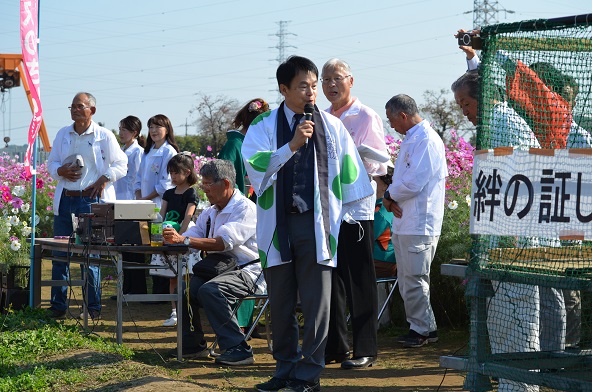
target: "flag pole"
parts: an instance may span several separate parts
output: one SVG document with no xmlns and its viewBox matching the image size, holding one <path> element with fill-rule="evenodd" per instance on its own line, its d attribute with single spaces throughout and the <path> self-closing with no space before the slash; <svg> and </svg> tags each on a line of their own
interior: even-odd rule
<svg viewBox="0 0 592 392">
<path fill-rule="evenodd" d="M 33 149 L 32 169 L 32 185 L 31 228 L 30 264 L 29 295 L 29 306 L 34 309 L 35 306 L 34 300 L 35 286 L 35 246 L 36 224 L 36 197 L 37 173 L 38 145 L 39 133 L 35 138 Z M 39 53 L 40 9 L 40 4 L 41 0 L 38 0 L 37 5 L 37 53 Z"/>
</svg>

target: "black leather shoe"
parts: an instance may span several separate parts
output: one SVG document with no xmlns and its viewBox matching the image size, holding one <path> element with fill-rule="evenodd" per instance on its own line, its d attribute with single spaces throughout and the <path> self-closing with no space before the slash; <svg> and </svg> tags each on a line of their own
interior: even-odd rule
<svg viewBox="0 0 592 392">
<path fill-rule="evenodd" d="M 359 369 L 369 367 L 373 365 L 376 361 L 377 357 L 360 357 L 358 358 L 352 359 L 345 361 L 341 363 L 341 368 L 346 369 Z"/>
<path fill-rule="evenodd" d="M 65 318 L 66 314 L 66 311 L 57 310 L 53 308 L 49 307 L 51 308 L 46 309 L 47 313 L 50 318 L 56 319 L 60 319 Z"/>
<path fill-rule="evenodd" d="M 341 363 L 349 359 L 350 355 L 350 352 L 347 352 L 343 354 L 329 354 L 325 355 L 325 365 L 329 364 L 333 362 L 337 363 Z"/>
</svg>

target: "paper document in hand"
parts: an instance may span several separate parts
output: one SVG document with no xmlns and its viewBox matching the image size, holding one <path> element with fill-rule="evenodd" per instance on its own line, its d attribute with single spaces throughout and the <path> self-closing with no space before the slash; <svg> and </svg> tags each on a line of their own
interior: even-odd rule
<svg viewBox="0 0 592 392">
<path fill-rule="evenodd" d="M 389 161 L 390 157 L 387 151 L 382 151 L 366 145 L 362 144 L 357 149 L 360 156 L 363 160 L 371 162 L 382 163 Z"/>
</svg>

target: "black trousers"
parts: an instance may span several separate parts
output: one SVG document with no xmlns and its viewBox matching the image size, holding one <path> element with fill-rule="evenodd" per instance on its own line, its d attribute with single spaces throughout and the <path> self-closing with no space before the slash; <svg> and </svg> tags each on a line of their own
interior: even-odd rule
<svg viewBox="0 0 592 392">
<path fill-rule="evenodd" d="M 145 270 L 137 269 L 123 269 L 123 294 L 146 294 L 147 290 L 146 275 Z M 144 254 L 122 252 L 122 258 L 124 261 L 141 263 L 146 263 L 146 257 Z"/>
<path fill-rule="evenodd" d="M 326 354 L 342 354 L 349 351 L 347 328 L 347 319 L 346 300 L 351 315 L 353 338 L 353 358 L 377 355 L 377 316 L 378 310 L 376 277 L 373 260 L 373 244 L 374 238 L 373 221 L 358 221 L 361 225 L 344 222 L 341 224 L 338 243 L 337 266 L 332 275 L 332 285 L 330 319 Z M 363 230 L 363 236 L 360 241 L 360 225 Z"/>
</svg>

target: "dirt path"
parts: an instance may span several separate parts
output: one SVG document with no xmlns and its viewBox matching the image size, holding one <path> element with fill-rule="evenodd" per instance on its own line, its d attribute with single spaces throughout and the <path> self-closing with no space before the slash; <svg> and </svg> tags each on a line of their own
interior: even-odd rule
<svg viewBox="0 0 592 392">
<path fill-rule="evenodd" d="M 264 339 L 253 339 L 249 342 L 254 348 L 256 364 L 250 366 L 234 367 L 223 367 L 216 365 L 212 359 L 203 359 L 180 363 L 165 357 L 166 352 L 176 345 L 175 328 L 161 326 L 170 313 L 170 304 L 153 304 L 131 303 L 124 306 L 124 343 L 139 353 L 136 360 L 144 364 L 157 366 L 152 377 L 147 377 L 98 389 L 97 391 L 113 391 L 122 390 L 138 392 L 187 391 L 237 391 L 254 390 L 254 385 L 270 378 L 273 374 L 275 363 Z M 404 349 L 394 340 L 399 332 L 379 333 L 379 359 L 375 366 L 362 370 L 343 370 L 336 364 L 329 365 L 323 372 L 321 382 L 324 391 L 368 391 L 462 391 L 463 373 L 439 368 L 439 356 L 451 354 L 462 348 L 466 340 L 467 331 L 440 331 L 440 342 L 417 349 Z M 113 287 L 104 290 L 103 303 L 103 318 L 90 329 L 103 337 L 115 340 L 116 301 L 108 299 Z M 49 289 L 43 287 L 43 307 L 48 307 Z M 205 325 L 208 342 L 212 343 L 213 337 L 209 325 Z M 78 314 L 76 306 L 71 303 L 71 314 Z M 165 359 L 160 359 L 154 352 L 158 353 Z M 208 319 L 202 313 L 202 320 Z M 265 334 L 264 328 L 260 328 L 261 332 Z"/>
</svg>

